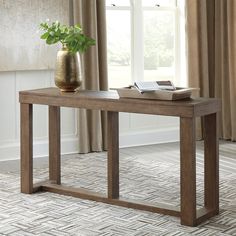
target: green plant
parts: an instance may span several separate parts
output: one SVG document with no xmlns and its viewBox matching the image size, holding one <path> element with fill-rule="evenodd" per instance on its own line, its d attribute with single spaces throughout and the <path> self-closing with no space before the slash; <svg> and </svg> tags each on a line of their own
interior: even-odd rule
<svg viewBox="0 0 236 236">
<path fill-rule="evenodd" d="M 50 45 L 55 44 L 59 42 L 65 47 L 72 53 L 80 52 L 81 53 L 85 52 L 90 46 L 95 45 L 95 40 L 83 34 L 83 33 L 82 29 L 80 25 L 71 26 L 61 25 L 60 22 L 56 21 L 57 22 L 53 22 L 50 26 L 48 22 L 42 23 L 40 25 L 40 29 L 44 32 L 41 36 L 41 39 L 46 40 L 46 43 Z"/>
</svg>

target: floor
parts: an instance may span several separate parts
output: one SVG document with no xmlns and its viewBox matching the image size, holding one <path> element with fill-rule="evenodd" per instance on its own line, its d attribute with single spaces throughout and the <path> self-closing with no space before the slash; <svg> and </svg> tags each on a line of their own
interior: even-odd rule
<svg viewBox="0 0 236 236">
<path fill-rule="evenodd" d="M 0 235 L 6 235 L 19 236 L 26 235 L 58 236 L 62 235 L 95 236 L 115 235 L 119 236 L 169 235 L 236 235 L 236 143 L 226 142 L 221 142 L 220 147 L 220 214 L 201 225 L 197 227 L 187 227 L 179 225 L 179 218 L 115 206 L 44 192 L 31 195 L 21 194 L 19 190 L 19 162 L 0 162 Z M 121 174 L 120 178 L 121 196 L 127 196 L 131 199 L 144 200 L 152 202 L 169 202 L 175 205 L 179 205 L 179 143 L 166 144 L 120 149 L 120 164 Z M 68 155 L 62 157 L 62 182 L 68 185 L 94 189 L 98 192 L 106 193 L 106 152 L 81 155 Z M 203 202 L 203 150 L 202 143 L 198 143 L 197 158 L 197 202 L 200 207 Z M 47 157 L 34 160 L 34 181 L 39 181 L 47 178 L 48 170 Z"/>
</svg>

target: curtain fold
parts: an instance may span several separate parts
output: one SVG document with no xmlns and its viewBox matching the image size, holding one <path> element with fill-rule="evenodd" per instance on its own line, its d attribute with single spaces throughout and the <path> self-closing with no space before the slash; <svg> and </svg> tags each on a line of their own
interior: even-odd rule
<svg viewBox="0 0 236 236">
<path fill-rule="evenodd" d="M 88 51 L 81 55 L 81 59 L 83 79 L 83 89 L 93 90 L 97 91 L 102 90 L 108 90 L 107 62 L 106 39 L 106 23 L 105 0 L 70 0 L 71 7 L 70 18 L 73 24 L 80 24 L 82 27 L 85 34 L 95 39 L 96 41 L 96 45 L 91 47 Z M 78 125 L 79 147 L 79 153 L 85 153 L 97 151 L 102 151 L 107 149 L 107 141 L 106 132 L 107 118 L 105 112 L 80 109 L 78 111 Z"/>
<path fill-rule="evenodd" d="M 216 97 L 222 99 L 222 111 L 219 117 L 219 127 L 220 137 L 229 140 L 236 141 L 236 57 L 236 47 L 235 43 L 236 37 L 236 0 L 203 0 L 199 1 L 193 0 L 186 0 L 187 20 L 187 31 L 188 53 L 188 70 L 189 86 L 201 88 L 198 95 L 206 97 Z M 201 133 L 201 128 L 198 123 L 198 137 Z"/>
</svg>

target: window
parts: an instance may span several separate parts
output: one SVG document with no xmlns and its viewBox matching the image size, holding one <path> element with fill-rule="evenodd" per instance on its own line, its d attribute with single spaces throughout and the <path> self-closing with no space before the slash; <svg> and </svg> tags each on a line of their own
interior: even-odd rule
<svg viewBox="0 0 236 236">
<path fill-rule="evenodd" d="M 107 18 L 108 59 L 109 87 L 120 87 L 129 85 L 136 81 L 171 80 L 177 85 L 182 84 L 181 77 L 181 62 L 184 57 L 179 54 L 183 43 L 181 39 L 180 21 L 180 8 L 177 0 L 106 0 Z"/>
</svg>

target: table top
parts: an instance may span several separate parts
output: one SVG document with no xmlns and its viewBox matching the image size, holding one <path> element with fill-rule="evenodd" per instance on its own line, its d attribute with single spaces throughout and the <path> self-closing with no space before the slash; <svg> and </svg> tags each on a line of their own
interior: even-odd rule
<svg viewBox="0 0 236 236">
<path fill-rule="evenodd" d="M 99 110 L 123 112 L 151 114 L 175 116 L 188 117 L 192 117 L 205 115 L 218 112 L 221 108 L 221 103 L 219 99 L 213 98 L 200 98 L 183 100 L 173 101 L 148 100 L 142 99 L 120 98 L 116 91 L 102 91 L 80 90 L 76 92 L 62 92 L 56 88 L 44 88 L 35 90 L 19 91 L 19 99 L 20 103 L 36 104 L 40 104 L 52 106 L 70 107 L 90 109 Z"/>
</svg>

